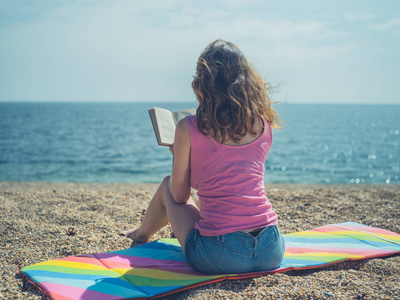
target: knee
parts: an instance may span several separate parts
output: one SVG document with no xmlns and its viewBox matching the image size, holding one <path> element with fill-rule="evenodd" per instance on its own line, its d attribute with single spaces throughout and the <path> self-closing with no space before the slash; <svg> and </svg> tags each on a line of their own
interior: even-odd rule
<svg viewBox="0 0 400 300">
<path fill-rule="evenodd" d="M 168 176 L 164 177 L 164 178 L 162 182 L 162 185 L 164 185 L 168 186 L 170 181 L 170 177 L 172 176 Z"/>
<path fill-rule="evenodd" d="M 166 176 L 163 180 L 160 186 L 160 189 L 162 197 L 162 201 L 166 207 L 167 204 L 167 201 L 171 199 L 173 200 L 173 197 L 170 191 L 170 176 Z"/>
<path fill-rule="evenodd" d="M 161 184 L 161 188 L 165 191 L 169 191 L 170 180 L 170 176 L 166 176 L 163 180 Z"/>
</svg>

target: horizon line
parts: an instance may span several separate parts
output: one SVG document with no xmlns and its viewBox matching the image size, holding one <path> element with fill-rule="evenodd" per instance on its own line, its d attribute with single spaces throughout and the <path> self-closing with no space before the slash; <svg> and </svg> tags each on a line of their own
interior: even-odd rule
<svg viewBox="0 0 400 300">
<path fill-rule="evenodd" d="M 22 104 L 35 103 L 40 104 L 38 103 L 46 104 L 44 103 L 53 104 L 147 104 L 154 103 L 177 104 L 187 104 L 195 102 L 193 101 L 162 101 L 158 100 L 152 101 L 132 101 L 110 100 L 103 101 L 101 100 L 97 101 L 97 100 L 92 101 L 88 100 L 63 100 L 59 101 L 55 100 L 0 100 L 0 103 L 18 103 Z M 400 103 L 392 103 L 388 102 L 382 103 L 353 102 L 341 103 L 343 102 L 325 102 L 327 103 L 319 102 L 295 102 L 281 101 L 277 101 L 272 103 L 274 105 L 288 104 L 291 105 L 349 105 L 373 105 L 371 106 L 380 105 L 400 105 Z"/>
</svg>

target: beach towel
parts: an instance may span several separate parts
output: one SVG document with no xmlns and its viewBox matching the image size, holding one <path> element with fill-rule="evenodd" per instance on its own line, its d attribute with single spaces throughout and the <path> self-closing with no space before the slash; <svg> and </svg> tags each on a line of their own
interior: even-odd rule
<svg viewBox="0 0 400 300">
<path fill-rule="evenodd" d="M 400 252 L 400 235 L 389 231 L 351 222 L 328 225 L 310 230 L 284 235 L 286 247 L 284 259 L 278 268 L 269 271 L 238 274 L 208 275 L 197 272 L 190 268 L 186 261 L 180 245 L 176 239 L 162 239 L 131 248 L 112 252 L 74 256 L 48 261 L 25 267 L 20 270 L 21 275 L 35 285 L 50 299 L 64 300 L 71 299 L 136 299 L 155 298 L 211 283 L 229 279 L 242 279 L 266 275 L 291 270 L 312 269 L 348 260 L 357 260 L 387 256 Z"/>
</svg>

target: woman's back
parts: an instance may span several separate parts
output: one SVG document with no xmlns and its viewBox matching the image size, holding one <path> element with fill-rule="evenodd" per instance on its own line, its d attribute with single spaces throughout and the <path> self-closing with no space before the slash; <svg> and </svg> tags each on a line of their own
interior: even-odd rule
<svg viewBox="0 0 400 300">
<path fill-rule="evenodd" d="M 201 209 L 200 214 L 202 219 L 198 221 L 195 227 L 202 235 L 209 236 L 224 234 L 237 231 L 247 231 L 276 224 L 277 217 L 266 196 L 264 188 L 264 165 L 272 139 L 271 127 L 266 123 L 262 132 L 259 136 L 249 137 L 252 141 L 248 143 L 242 139 L 243 145 L 220 144 L 209 135 L 201 134 L 196 125 L 195 116 L 187 117 L 191 143 L 191 162 L 190 183 L 192 187 L 198 190 L 198 195 L 201 202 Z"/>
<path fill-rule="evenodd" d="M 238 136 L 239 140 L 234 140 L 230 138 L 223 143 L 224 145 L 233 146 L 238 146 L 248 144 L 256 140 L 264 131 L 264 123 L 261 119 L 257 119 L 253 127 L 255 134 L 252 134 L 249 132 L 246 133 L 245 136 Z M 214 139 L 218 142 L 219 141 L 221 140 L 221 136 L 217 135 Z M 212 133 L 209 135 L 214 136 Z"/>
</svg>

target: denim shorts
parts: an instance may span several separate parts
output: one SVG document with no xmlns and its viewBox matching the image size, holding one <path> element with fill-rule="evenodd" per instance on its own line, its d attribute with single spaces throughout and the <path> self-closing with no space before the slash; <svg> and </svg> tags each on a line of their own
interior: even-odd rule
<svg viewBox="0 0 400 300">
<path fill-rule="evenodd" d="M 185 242 L 185 254 L 188 264 L 194 269 L 199 272 L 209 274 L 233 274 L 271 270 L 277 268 L 281 262 L 283 258 L 285 250 L 285 244 L 277 226 L 275 225 L 263 228 L 258 235 L 254 236 L 250 233 L 242 231 L 215 236 L 201 236 L 198 230 L 194 229 L 190 232 Z"/>
</svg>

